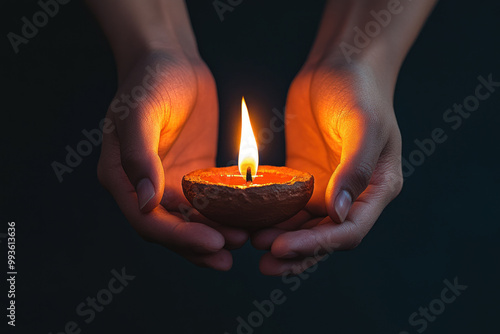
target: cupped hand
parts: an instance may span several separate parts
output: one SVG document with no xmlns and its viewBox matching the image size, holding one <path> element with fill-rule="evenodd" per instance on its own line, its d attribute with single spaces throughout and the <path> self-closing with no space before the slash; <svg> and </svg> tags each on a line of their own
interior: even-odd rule
<svg viewBox="0 0 500 334">
<path fill-rule="evenodd" d="M 228 249 L 239 247 L 247 240 L 247 232 L 220 226 L 202 217 L 186 200 L 182 192 L 181 181 L 183 175 L 195 169 L 213 167 L 215 163 L 218 125 L 218 104 L 215 84 L 211 73 L 201 59 L 190 59 L 179 53 L 168 51 L 153 51 L 143 56 L 120 79 L 118 91 L 107 113 L 101 154 L 98 166 L 98 176 L 100 181 L 111 193 L 129 222 L 144 239 L 160 244 L 178 253 L 197 265 L 210 267 L 221 270 L 228 270 L 232 264 L 232 257 Z"/>
<path fill-rule="evenodd" d="M 339 250 L 351 249 L 357 246 L 372 227 L 384 208 L 400 192 L 402 185 L 401 156 L 401 138 L 393 108 L 393 82 L 382 73 L 376 73 L 375 67 L 364 64 L 339 65 L 324 62 L 315 66 L 305 66 L 294 80 L 289 90 L 286 109 L 286 122 L 287 166 L 314 174 L 315 188 L 311 199 L 305 208 L 294 217 L 272 228 L 256 232 L 252 237 L 252 243 L 256 248 L 270 250 L 260 260 L 260 269 L 264 274 L 275 275 L 298 273 L 315 264 L 324 254 Z"/>
</svg>

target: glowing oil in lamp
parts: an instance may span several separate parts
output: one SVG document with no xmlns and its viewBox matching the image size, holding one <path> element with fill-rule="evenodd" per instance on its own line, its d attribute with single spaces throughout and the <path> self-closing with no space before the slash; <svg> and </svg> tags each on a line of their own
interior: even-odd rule
<svg viewBox="0 0 500 334">
<path fill-rule="evenodd" d="M 244 99 L 242 99 L 242 124 L 238 165 L 229 167 L 203 169 L 191 172 L 184 176 L 182 182 L 183 191 L 189 202 L 203 215 L 211 220 L 231 226 L 255 229 L 273 225 L 290 218 L 301 210 L 308 202 L 313 192 L 314 180 L 311 174 L 286 167 L 264 166 L 259 166 L 258 148 L 252 129 L 248 111 Z"/>
</svg>

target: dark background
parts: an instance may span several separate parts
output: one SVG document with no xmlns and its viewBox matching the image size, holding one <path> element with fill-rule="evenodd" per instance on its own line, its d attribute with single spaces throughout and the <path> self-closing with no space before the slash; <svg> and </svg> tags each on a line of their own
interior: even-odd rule
<svg viewBox="0 0 500 334">
<path fill-rule="evenodd" d="M 66 144 L 74 147 L 83 137 L 81 130 L 96 128 L 116 90 L 116 74 L 112 55 L 106 41 L 86 7 L 75 0 L 61 7 L 58 14 L 15 55 L 6 36 L 9 31 L 20 34 L 22 16 L 31 17 L 39 8 L 35 1 L 2 1 L 2 73 L 0 233 L 6 233 L 8 220 L 17 223 L 17 325 L 13 333 L 59 333 L 68 321 L 75 320 L 86 333 L 236 333 L 238 315 L 246 318 L 255 308 L 252 301 L 267 299 L 274 288 L 284 291 L 286 300 L 254 333 L 398 333 L 404 330 L 416 334 L 407 317 L 440 296 L 446 278 L 469 287 L 426 328 L 426 333 L 499 333 L 499 194 L 498 158 L 500 89 L 494 93 L 455 131 L 442 118 L 444 111 L 473 93 L 480 75 L 500 81 L 500 49 L 498 39 L 500 31 L 500 4 L 496 1 L 442 1 L 436 7 L 402 67 L 395 95 L 395 107 L 403 138 L 403 157 L 407 158 L 415 148 L 414 140 L 428 138 L 435 127 L 443 128 L 448 137 L 406 181 L 401 195 L 389 205 L 362 244 L 353 251 L 336 253 L 300 282 L 300 286 L 295 292 L 279 278 L 265 277 L 258 272 L 258 261 L 262 253 L 248 245 L 234 252 L 234 267 L 227 273 L 198 268 L 174 253 L 141 240 L 126 221 L 110 195 L 97 183 L 96 168 L 99 147 L 59 183 L 51 167 L 51 161 L 64 161 Z M 283 109 L 288 85 L 303 63 L 315 33 L 323 1 L 244 1 L 220 21 L 210 1 L 187 1 L 202 55 L 213 72 L 218 86 L 221 114 L 218 165 L 223 165 L 237 156 L 234 140 L 239 120 L 239 103 L 243 94 L 255 116 L 254 129 L 268 125 L 274 108 Z M 75 311 L 76 306 L 108 286 L 112 269 L 122 270 L 136 277 L 89 325 Z M 260 154 L 262 164 L 284 164 L 284 141 L 282 132 Z M 1 296 L 6 296 L 6 238 L 0 239 Z M 2 327 L 8 321 L 2 310 Z"/>
</svg>

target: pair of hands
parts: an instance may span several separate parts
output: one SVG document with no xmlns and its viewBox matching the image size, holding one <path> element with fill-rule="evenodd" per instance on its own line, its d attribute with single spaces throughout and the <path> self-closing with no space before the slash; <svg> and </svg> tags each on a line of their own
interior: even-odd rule
<svg viewBox="0 0 500 334">
<path fill-rule="evenodd" d="M 116 98 L 106 114 L 116 127 L 112 133 L 104 134 L 103 145 L 98 167 L 98 179 L 109 190 L 130 223 L 145 240 L 160 244 L 176 252 L 195 264 L 227 271 L 232 265 L 231 249 L 239 248 L 250 238 L 255 248 L 269 250 L 260 261 L 260 272 L 269 275 L 299 273 L 319 260 L 318 254 L 356 247 L 371 228 L 384 208 L 400 191 L 402 184 L 401 161 L 401 140 L 392 105 L 392 92 L 382 84 L 371 66 L 358 63 L 351 65 L 338 65 L 325 61 L 304 66 L 291 85 L 287 98 L 286 115 L 287 166 L 313 174 L 315 179 L 314 194 L 304 210 L 286 222 L 252 233 L 211 222 L 192 209 L 189 213 L 189 221 L 184 221 L 185 209 L 189 204 L 184 197 L 181 186 L 182 176 L 190 171 L 215 166 L 218 125 L 218 107 L 216 87 L 211 73 L 202 60 L 163 50 L 148 53 L 134 64 L 120 83 Z M 130 112 L 123 112 L 125 105 Z"/>
</svg>

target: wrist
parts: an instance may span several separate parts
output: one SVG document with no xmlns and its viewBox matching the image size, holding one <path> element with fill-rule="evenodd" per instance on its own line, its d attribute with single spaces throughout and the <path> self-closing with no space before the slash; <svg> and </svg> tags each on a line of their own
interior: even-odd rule
<svg viewBox="0 0 500 334">
<path fill-rule="evenodd" d="M 332 63 L 335 67 L 356 65 L 369 66 L 386 81 L 394 85 L 401 65 L 408 51 L 436 1 L 437 0 L 426 0 L 404 3 L 397 0 L 338 1 L 329 0 L 325 8 L 323 18 L 312 50 L 308 58 L 308 65 L 313 67 L 323 62 Z"/>
<path fill-rule="evenodd" d="M 198 50 L 185 5 L 182 0 L 151 0 L 146 3 L 142 0 L 109 0 L 105 1 L 95 0 L 87 0 L 103 29 L 111 45 L 117 66 L 119 77 L 124 77 L 128 72 L 140 59 L 154 52 L 163 52 L 177 58 L 183 57 L 192 59 L 199 58 Z"/>
<path fill-rule="evenodd" d="M 113 47 L 113 52 L 115 56 L 118 77 L 118 81 L 120 82 L 127 77 L 131 70 L 140 63 L 154 55 L 164 55 L 163 58 L 178 59 L 185 58 L 181 48 L 161 40 L 137 39 L 139 40 L 131 41 L 128 44 L 123 46 L 123 50 L 121 47 Z"/>
<path fill-rule="evenodd" d="M 322 60 L 320 62 L 317 67 L 325 67 L 348 73 L 350 72 L 359 73 L 368 73 L 372 74 L 372 79 L 377 81 L 377 86 L 383 90 L 392 94 L 394 90 L 399 71 L 401 66 L 401 62 L 390 61 L 385 49 L 379 45 L 375 45 L 362 51 L 358 57 L 352 58 L 348 61 L 340 49 L 340 44 L 330 52 L 326 53 Z"/>
</svg>

